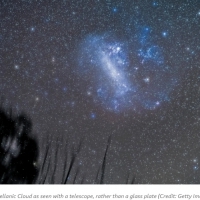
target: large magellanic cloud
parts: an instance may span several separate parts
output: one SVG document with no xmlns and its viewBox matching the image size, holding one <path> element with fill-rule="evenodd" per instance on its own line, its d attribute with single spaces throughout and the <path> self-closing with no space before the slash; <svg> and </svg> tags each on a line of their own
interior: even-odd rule
<svg viewBox="0 0 200 200">
<path fill-rule="evenodd" d="M 78 73 L 83 79 L 88 81 L 89 85 L 88 88 L 84 88 L 93 96 L 94 102 L 101 105 L 104 109 L 116 112 L 127 110 L 150 109 L 155 109 L 161 105 L 165 101 L 170 101 L 170 94 L 174 87 L 179 82 L 176 73 L 177 70 L 175 66 L 170 66 L 166 64 L 162 48 L 150 40 L 152 38 L 148 27 L 143 27 L 140 31 L 135 34 L 139 40 L 137 41 L 131 39 L 119 39 L 113 32 L 109 32 L 97 35 L 98 34 L 92 34 L 84 38 L 79 47 L 79 64 Z"/>
</svg>

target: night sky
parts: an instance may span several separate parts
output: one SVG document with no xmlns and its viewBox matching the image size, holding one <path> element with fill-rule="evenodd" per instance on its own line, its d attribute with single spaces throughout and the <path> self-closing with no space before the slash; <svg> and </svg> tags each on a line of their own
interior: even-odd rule
<svg viewBox="0 0 200 200">
<path fill-rule="evenodd" d="M 51 159 L 50 168 L 55 171 L 54 183 L 60 183 L 65 173 L 65 163 L 70 163 L 70 156 L 73 152 L 77 152 L 81 143 L 81 148 L 77 156 L 67 183 L 91 183 L 95 182 L 96 175 L 103 160 L 109 136 L 110 142 L 107 154 L 104 179 L 106 183 L 123 184 L 135 177 L 135 182 L 140 184 L 155 183 L 159 184 L 168 183 L 178 184 L 200 183 L 200 32 L 200 0 L 64 0 L 60 1 L 30 0 L 1 0 L 0 5 L 0 90 L 4 107 L 11 107 L 15 116 L 24 111 L 31 119 L 33 124 L 33 136 L 38 139 L 41 154 L 38 164 L 42 163 L 47 146 L 49 146 Z M 47 177 L 46 183 L 50 182 Z"/>
</svg>

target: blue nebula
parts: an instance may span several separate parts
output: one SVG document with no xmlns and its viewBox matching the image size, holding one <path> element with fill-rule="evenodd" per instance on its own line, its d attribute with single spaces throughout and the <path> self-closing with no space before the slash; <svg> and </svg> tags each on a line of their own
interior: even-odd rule
<svg viewBox="0 0 200 200">
<path fill-rule="evenodd" d="M 103 107 L 104 109 L 115 112 L 119 112 L 127 110 L 136 110 L 145 109 L 152 110 L 158 108 L 164 101 L 170 101 L 170 94 L 178 82 L 176 68 L 172 66 L 167 65 L 164 56 L 162 48 L 150 40 L 150 28 L 144 26 L 136 36 L 137 40 L 132 40 L 132 38 L 124 40 L 117 37 L 112 32 L 96 35 L 92 34 L 86 37 L 80 45 L 78 53 L 79 61 L 78 75 L 87 82 L 84 89 L 87 91 L 89 89 L 95 103 Z"/>
</svg>

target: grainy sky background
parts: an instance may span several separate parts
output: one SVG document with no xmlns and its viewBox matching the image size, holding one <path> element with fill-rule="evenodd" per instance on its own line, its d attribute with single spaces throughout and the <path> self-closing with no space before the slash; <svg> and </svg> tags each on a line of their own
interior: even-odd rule
<svg viewBox="0 0 200 200">
<path fill-rule="evenodd" d="M 70 161 L 71 152 L 75 152 L 82 140 L 81 152 L 77 155 L 68 183 L 73 180 L 77 183 L 94 183 L 98 169 L 101 165 L 109 136 L 111 136 L 111 142 L 108 152 L 105 171 L 105 183 L 125 183 L 135 175 L 137 183 L 175 183 L 200 183 L 199 161 L 200 157 L 200 116 L 199 112 L 200 88 L 200 1 L 195 0 L 85 0 L 39 1 L 1 0 L 0 5 L 0 91 L 5 107 L 12 107 L 15 114 L 24 112 L 32 119 L 33 127 L 33 133 L 38 139 L 41 152 L 40 162 L 46 150 L 45 146 L 50 144 L 52 158 L 58 147 L 58 160 L 51 160 L 51 170 L 56 166 L 55 177 L 55 183 L 60 183 L 63 177 L 64 169 L 64 163 Z"/>
</svg>

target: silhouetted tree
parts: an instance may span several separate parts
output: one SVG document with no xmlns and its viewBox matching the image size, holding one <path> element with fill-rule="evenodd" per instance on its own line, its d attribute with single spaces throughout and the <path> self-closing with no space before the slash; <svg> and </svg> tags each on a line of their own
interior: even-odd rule
<svg viewBox="0 0 200 200">
<path fill-rule="evenodd" d="M 38 147 L 36 141 L 32 138 L 30 136 L 32 126 L 31 122 L 25 115 L 21 115 L 17 117 L 13 117 L 11 112 L 6 112 L 4 109 L 0 108 L 0 184 L 29 184 L 34 183 L 36 179 L 38 174 L 37 163 L 38 151 Z"/>
<path fill-rule="evenodd" d="M 33 138 L 31 138 L 31 132 L 32 126 L 31 122 L 26 115 L 21 115 L 15 118 L 12 114 L 13 111 L 7 112 L 0 106 L 0 184 L 28 184 L 35 183 L 37 178 L 37 183 L 43 184 L 48 183 L 55 184 L 56 169 L 58 161 L 59 151 L 59 144 L 56 140 L 56 146 L 54 146 L 53 151 L 56 153 L 52 155 L 52 151 L 50 151 L 52 147 L 51 142 L 47 142 L 44 157 L 40 165 L 40 169 L 37 167 L 38 149 L 37 141 Z M 72 172 L 78 155 L 81 152 L 84 141 L 81 139 L 76 150 L 72 150 L 70 155 L 66 159 L 64 162 L 64 166 L 63 177 L 60 183 L 67 184 L 70 176 L 74 173 L 74 180 L 70 179 L 70 183 L 77 183 L 78 178 L 80 169 L 78 167 L 75 172 Z M 108 139 L 103 157 L 101 158 L 102 162 L 99 167 L 94 182 L 96 184 L 105 184 L 105 173 L 107 166 L 108 155 L 111 144 L 111 136 L 109 136 Z M 128 174 L 126 182 L 128 184 L 134 184 L 135 180 L 134 175 L 133 177 Z M 78 183 L 85 183 L 85 175 L 82 180 L 78 180 Z M 38 172 L 40 171 L 40 175 Z"/>
</svg>

